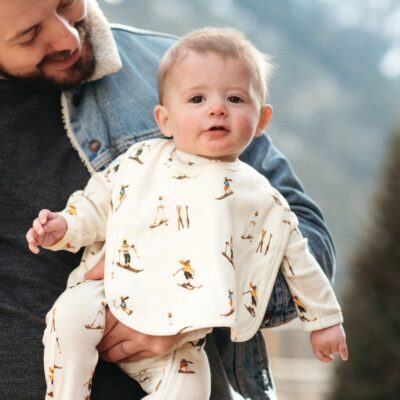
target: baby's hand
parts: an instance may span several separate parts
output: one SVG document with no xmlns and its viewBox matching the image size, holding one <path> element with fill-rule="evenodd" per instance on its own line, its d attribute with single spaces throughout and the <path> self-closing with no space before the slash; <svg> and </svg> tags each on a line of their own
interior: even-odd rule
<svg viewBox="0 0 400 400">
<path fill-rule="evenodd" d="M 26 236 L 29 248 L 33 253 L 38 254 L 39 252 L 39 246 L 52 246 L 65 236 L 67 229 L 67 224 L 65 219 L 60 215 L 44 209 L 39 212 L 39 213 L 37 218 L 33 221 L 32 228 L 29 229 Z"/>
<path fill-rule="evenodd" d="M 340 357 L 343 361 L 347 361 L 348 357 L 348 352 L 346 342 L 346 338 L 344 330 L 341 324 L 339 324 L 334 326 L 311 332 L 310 339 L 314 354 L 320 361 L 325 362 L 331 362 L 334 358 L 334 353 L 339 353 Z"/>
</svg>

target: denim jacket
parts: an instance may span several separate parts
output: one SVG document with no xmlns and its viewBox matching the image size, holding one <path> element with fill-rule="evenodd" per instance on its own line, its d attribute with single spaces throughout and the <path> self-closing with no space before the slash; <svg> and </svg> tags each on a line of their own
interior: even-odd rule
<svg viewBox="0 0 400 400">
<path fill-rule="evenodd" d="M 62 93 L 62 105 L 64 121 L 70 140 L 90 172 L 102 169 L 112 160 L 135 142 L 150 138 L 162 136 L 152 116 L 153 107 L 157 103 L 156 74 L 160 57 L 175 39 L 171 36 L 114 25 L 112 32 L 122 64 L 121 68 L 117 65 L 116 72 L 102 76 L 83 85 L 79 89 Z M 308 239 L 311 250 L 330 279 L 334 271 L 334 251 L 331 238 L 318 208 L 304 193 L 287 160 L 274 146 L 266 135 L 254 140 L 240 158 L 267 176 L 271 182 L 287 199 L 292 209 L 298 216 L 302 233 Z M 273 385 L 268 366 L 268 361 L 264 342 L 260 332 L 246 343 L 231 343 L 227 331 L 216 329 L 208 345 L 211 367 L 214 372 L 212 399 L 231 399 L 226 381 L 222 375 L 226 375 L 232 387 L 246 399 L 275 399 Z M 280 325 L 293 319 L 297 315 L 287 286 L 281 273 L 276 282 L 262 328 Z M 210 356 L 217 349 L 219 357 Z"/>
</svg>

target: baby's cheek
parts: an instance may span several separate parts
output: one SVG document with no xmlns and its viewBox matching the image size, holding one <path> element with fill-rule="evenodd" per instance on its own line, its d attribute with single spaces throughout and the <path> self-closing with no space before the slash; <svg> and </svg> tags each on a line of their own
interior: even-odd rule
<svg viewBox="0 0 400 400">
<path fill-rule="evenodd" d="M 240 128 L 241 135 L 243 140 L 251 140 L 255 132 L 257 125 L 257 121 L 256 121 L 248 116 L 244 115 L 243 115 L 239 117 L 238 116 L 237 123 Z"/>
<path fill-rule="evenodd" d="M 196 127 L 199 123 L 199 118 L 188 113 L 188 114 L 181 116 L 180 125 L 181 129 L 186 132 L 189 132 L 195 129 L 196 129 Z"/>
</svg>

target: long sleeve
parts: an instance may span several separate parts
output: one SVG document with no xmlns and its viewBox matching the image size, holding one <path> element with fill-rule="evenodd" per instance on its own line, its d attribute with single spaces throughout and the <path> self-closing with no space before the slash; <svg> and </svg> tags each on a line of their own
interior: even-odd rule
<svg viewBox="0 0 400 400">
<path fill-rule="evenodd" d="M 328 279 L 309 250 L 307 240 L 302 235 L 298 229 L 293 229 L 290 234 L 288 243 L 285 254 L 281 266 L 281 270 L 285 277 L 295 304 L 304 330 L 309 331 L 321 329 L 341 323 L 343 320 L 341 310 L 330 283 Z M 293 213 L 293 220 L 297 220 Z"/>
<path fill-rule="evenodd" d="M 118 170 L 122 155 L 110 164 L 108 168 L 104 171 L 96 173 L 91 177 L 84 190 L 74 192 L 69 198 L 65 209 L 59 213 L 66 219 L 67 225 L 67 231 L 65 235 L 59 242 L 47 248 L 51 250 L 65 250 L 73 252 L 77 252 L 80 248 L 88 246 L 96 242 L 103 242 L 105 239 L 107 220 L 111 205 L 111 195 L 114 182 L 114 178 Z"/>
<path fill-rule="evenodd" d="M 304 237 L 308 239 L 310 250 L 329 279 L 333 279 L 335 268 L 335 252 L 333 242 L 318 206 L 310 198 L 306 196 L 298 179 L 295 175 L 288 161 L 272 143 L 268 137 L 262 136 L 253 141 L 240 158 L 255 168 L 262 174 L 267 177 L 271 184 L 281 192 L 298 218 L 299 222 L 299 228 Z M 296 315 L 296 310 L 283 274 L 279 271 L 274 287 L 262 327 L 273 327 L 291 321 Z"/>
</svg>

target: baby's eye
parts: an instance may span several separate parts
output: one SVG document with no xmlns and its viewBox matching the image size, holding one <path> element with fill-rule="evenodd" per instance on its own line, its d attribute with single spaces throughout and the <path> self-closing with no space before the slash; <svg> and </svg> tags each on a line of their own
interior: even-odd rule
<svg viewBox="0 0 400 400">
<path fill-rule="evenodd" d="M 227 100 L 229 101 L 227 102 L 236 103 L 240 103 L 244 101 L 239 97 L 237 96 L 229 96 Z"/>
<path fill-rule="evenodd" d="M 195 104 L 199 104 L 201 103 L 205 100 L 204 96 L 198 95 L 191 97 L 189 101 L 190 102 Z"/>
</svg>

